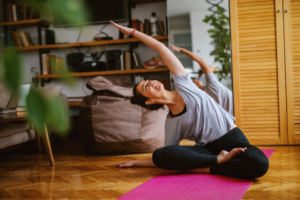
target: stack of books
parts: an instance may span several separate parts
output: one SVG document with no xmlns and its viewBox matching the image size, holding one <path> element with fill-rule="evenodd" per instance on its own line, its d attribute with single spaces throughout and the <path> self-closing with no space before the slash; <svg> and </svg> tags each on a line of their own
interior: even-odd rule
<svg viewBox="0 0 300 200">
<path fill-rule="evenodd" d="M 17 117 L 22 117 L 27 116 L 27 113 L 25 107 L 17 107 L 16 110 Z"/>
<path fill-rule="evenodd" d="M 14 21 L 24 20 L 35 19 L 40 17 L 40 11 L 37 11 L 39 10 L 33 8 L 32 6 L 20 3 L 9 3 L 5 5 L 5 19 L 7 22 Z"/>
<path fill-rule="evenodd" d="M 123 55 L 122 53 L 120 60 L 121 58 L 121 70 L 130 70 L 131 68 L 131 64 L 130 66 L 131 62 L 130 51 L 123 51 Z M 135 52 L 133 52 L 133 65 L 134 69 L 138 69 L 143 68 L 143 66 L 140 60 L 139 54 Z"/>
<path fill-rule="evenodd" d="M 65 71 L 64 62 L 63 57 L 56 57 L 55 55 L 47 54 L 42 54 L 42 61 L 43 75 L 56 74 L 63 74 Z"/>
<path fill-rule="evenodd" d="M 144 19 L 144 23 L 138 19 L 132 19 L 132 28 L 133 28 L 139 31 L 151 36 L 152 32 L 152 25 L 148 19 Z M 164 22 L 159 20 L 156 21 L 155 26 L 156 24 L 157 33 L 160 35 L 168 35 L 168 19 L 166 16 Z"/>
<path fill-rule="evenodd" d="M 19 47 L 34 46 L 34 44 L 30 35 L 28 32 L 21 31 L 8 31 L 7 36 L 8 46 L 13 47 Z"/>
</svg>

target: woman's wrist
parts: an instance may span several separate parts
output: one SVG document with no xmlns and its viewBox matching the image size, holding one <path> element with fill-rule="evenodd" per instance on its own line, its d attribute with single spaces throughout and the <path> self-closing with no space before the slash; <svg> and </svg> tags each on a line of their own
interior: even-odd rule
<svg viewBox="0 0 300 200">
<path fill-rule="evenodd" d="M 182 48 L 180 50 L 181 53 L 184 53 L 184 50 L 186 49 Z"/>
<path fill-rule="evenodd" d="M 134 37 L 134 33 L 136 32 L 136 29 L 131 28 L 133 29 L 130 31 L 131 36 Z"/>
</svg>

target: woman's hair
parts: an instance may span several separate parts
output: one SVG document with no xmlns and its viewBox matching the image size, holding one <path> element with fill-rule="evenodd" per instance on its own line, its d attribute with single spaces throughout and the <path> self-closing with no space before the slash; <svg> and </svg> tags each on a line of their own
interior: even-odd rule
<svg viewBox="0 0 300 200">
<path fill-rule="evenodd" d="M 134 96 L 130 98 L 130 102 L 133 104 L 139 105 L 143 107 L 153 111 L 153 110 L 157 110 L 161 108 L 164 108 L 164 104 L 154 104 L 148 105 L 144 103 L 149 99 L 145 97 L 141 94 L 137 92 L 137 88 L 136 90 L 138 84 L 136 84 L 133 89 L 133 92 Z"/>
</svg>

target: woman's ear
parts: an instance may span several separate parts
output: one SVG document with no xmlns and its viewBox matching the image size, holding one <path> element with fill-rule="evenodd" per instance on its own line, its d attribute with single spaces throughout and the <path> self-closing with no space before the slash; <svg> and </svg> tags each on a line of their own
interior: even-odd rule
<svg viewBox="0 0 300 200">
<path fill-rule="evenodd" d="M 159 104 L 175 104 L 175 102 L 165 100 L 159 99 L 148 99 L 145 103 L 146 105 Z"/>
<path fill-rule="evenodd" d="M 155 101 L 152 99 L 148 99 L 145 103 L 146 105 L 150 105 L 154 104 Z"/>
</svg>

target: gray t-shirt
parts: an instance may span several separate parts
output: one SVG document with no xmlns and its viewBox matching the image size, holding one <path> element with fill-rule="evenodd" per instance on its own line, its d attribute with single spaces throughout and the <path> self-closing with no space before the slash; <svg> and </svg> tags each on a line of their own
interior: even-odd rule
<svg viewBox="0 0 300 200">
<path fill-rule="evenodd" d="M 216 76 L 212 73 L 209 73 L 205 75 L 207 83 L 206 84 L 204 91 L 210 96 L 224 109 L 232 115 L 234 115 L 233 110 L 233 95 L 231 90 L 230 90 L 218 81 Z"/>
<path fill-rule="evenodd" d="M 219 138 L 228 132 L 233 124 L 235 119 L 232 115 L 227 112 L 213 99 L 203 91 L 196 86 L 188 76 L 185 76 L 176 74 L 172 76 L 175 83 L 175 89 L 183 98 L 185 102 L 187 111 L 183 114 L 179 116 L 172 118 L 166 118 L 165 129 L 165 146 L 174 145 L 178 145 L 182 139 L 188 139 L 196 142 L 196 145 L 200 146 L 204 146 L 208 143 L 213 141 Z"/>
</svg>

